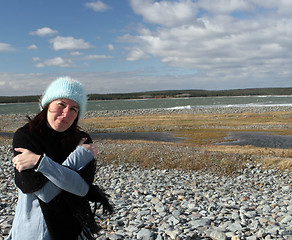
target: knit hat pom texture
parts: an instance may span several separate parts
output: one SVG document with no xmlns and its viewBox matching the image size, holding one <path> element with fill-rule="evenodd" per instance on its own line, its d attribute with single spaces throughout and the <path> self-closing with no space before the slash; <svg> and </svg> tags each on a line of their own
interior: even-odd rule
<svg viewBox="0 0 292 240">
<path fill-rule="evenodd" d="M 84 89 L 81 83 L 69 77 L 61 77 L 52 82 L 47 88 L 44 93 L 41 99 L 41 109 L 48 104 L 57 99 L 64 98 L 66 98 L 75 101 L 79 106 L 79 117 L 77 118 L 81 119 L 84 115 L 86 111 L 87 99 L 87 97 Z"/>
</svg>

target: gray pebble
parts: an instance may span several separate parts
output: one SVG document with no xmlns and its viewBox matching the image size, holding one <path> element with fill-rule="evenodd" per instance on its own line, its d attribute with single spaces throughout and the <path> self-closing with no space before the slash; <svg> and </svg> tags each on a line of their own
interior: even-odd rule
<svg viewBox="0 0 292 240">
<path fill-rule="evenodd" d="M 291 239 L 292 233 L 292 181 L 290 173 L 263 169 L 259 166 L 253 166 L 250 162 L 249 165 L 236 175 L 229 177 L 225 176 L 221 177 L 213 173 L 172 170 L 147 169 L 126 165 L 100 165 L 96 175 L 96 184 L 105 188 L 115 208 L 114 216 L 103 216 L 100 210 L 96 213 L 102 218 L 97 220 L 103 228 L 97 239 L 101 240 L 106 239 L 136 239 L 165 240 L 172 239 L 176 240 L 183 239 L 247 239 L 251 240 L 262 239 Z M 11 146 L 1 146 L 0 151 L 0 192 L 1 196 L 0 209 L 0 239 L 8 235 L 12 223 L 17 197 L 17 193 L 13 177 L 13 168 L 11 163 L 12 153 Z M 113 147 L 122 148 L 127 146 L 102 142 L 98 142 L 96 147 L 102 151 L 110 151 Z"/>
<path fill-rule="evenodd" d="M 138 232 L 137 236 L 137 239 L 146 240 L 154 240 L 154 236 L 153 232 L 148 229 L 142 229 Z"/>
</svg>

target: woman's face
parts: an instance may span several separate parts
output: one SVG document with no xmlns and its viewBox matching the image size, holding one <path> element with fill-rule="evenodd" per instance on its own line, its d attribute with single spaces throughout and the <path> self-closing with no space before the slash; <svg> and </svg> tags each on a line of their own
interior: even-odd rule
<svg viewBox="0 0 292 240">
<path fill-rule="evenodd" d="M 49 127 L 50 127 L 56 131 L 61 132 L 63 132 L 67 130 L 71 126 L 78 115 L 79 111 L 79 109 L 78 104 L 74 101 L 69 99 L 63 98 L 62 99 L 58 99 L 51 102 L 49 105 L 47 113 L 47 120 Z"/>
</svg>

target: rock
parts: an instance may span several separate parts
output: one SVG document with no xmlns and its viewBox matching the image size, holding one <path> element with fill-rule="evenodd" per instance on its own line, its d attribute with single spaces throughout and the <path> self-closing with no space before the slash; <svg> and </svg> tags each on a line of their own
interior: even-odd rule
<svg viewBox="0 0 292 240">
<path fill-rule="evenodd" d="M 201 219 L 190 221 L 189 224 L 196 228 L 196 227 L 200 227 L 210 225 L 210 221 L 211 223 L 210 219 L 206 218 L 201 218 Z"/>
<path fill-rule="evenodd" d="M 292 222 L 292 215 L 287 215 L 281 220 L 281 223 L 287 224 L 286 223 Z"/>
<path fill-rule="evenodd" d="M 144 240 L 152 240 L 154 239 L 154 235 L 153 232 L 148 229 L 142 229 L 138 232 L 137 237 L 137 239 Z"/>
<path fill-rule="evenodd" d="M 226 239 L 226 234 L 222 232 L 217 231 L 213 231 L 210 235 L 211 239 L 214 240 L 226 240 L 227 238 Z"/>
<path fill-rule="evenodd" d="M 99 159 L 100 163 L 95 177 L 98 185 L 102 186 L 106 189 L 106 193 L 110 195 L 110 201 L 114 204 L 115 212 L 113 216 L 103 216 L 101 208 L 97 212 L 99 225 L 104 226 L 97 239 L 102 240 L 136 239 L 167 240 L 172 239 L 177 240 L 206 239 L 204 238 L 236 240 L 240 239 L 252 240 L 263 239 L 289 239 L 292 234 L 291 224 L 292 220 L 291 206 L 292 198 L 291 189 L 286 186 L 292 186 L 291 174 L 275 170 L 267 171 L 251 163 L 237 175 L 231 176 L 219 176 L 214 173 L 207 172 L 185 171 L 153 168 L 149 169 L 121 163 L 116 165 L 106 164 L 104 160 Z M 13 168 L 10 160 L 13 154 L 11 145 L 0 146 L 0 229 L 2 238 L 8 235 L 12 223 L 17 197 L 17 193 L 13 177 Z M 96 145 L 100 152 L 106 152 L 110 153 L 114 150 L 118 152 L 132 151 L 136 145 L 131 143 L 127 144 L 107 142 L 97 142 Z M 182 151 L 194 157 L 193 149 L 188 147 L 177 148 L 175 145 L 167 146 L 160 145 L 154 149 L 162 154 L 167 152 L 179 159 Z M 147 149 L 154 150 L 152 145 L 142 144 Z"/>
</svg>

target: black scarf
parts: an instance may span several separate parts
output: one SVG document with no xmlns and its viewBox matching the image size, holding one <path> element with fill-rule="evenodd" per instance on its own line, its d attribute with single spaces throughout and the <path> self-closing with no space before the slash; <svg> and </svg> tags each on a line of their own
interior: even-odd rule
<svg viewBox="0 0 292 240">
<path fill-rule="evenodd" d="M 99 226 L 95 223 L 93 214 L 87 198 L 85 197 L 80 197 L 64 191 L 63 191 L 47 204 L 39 199 L 40 205 L 52 240 L 67 239 L 76 240 L 82 231 L 88 239 L 92 238 L 93 233 L 99 231 Z M 33 152 L 40 155 L 45 154 L 57 163 L 62 164 L 69 154 L 74 151 L 82 137 L 86 137 L 87 139 L 86 143 L 91 143 L 92 141 L 89 135 L 81 131 L 74 132 L 73 136 L 71 132 L 57 132 L 47 127 L 42 128 L 40 132 L 33 132 L 29 131 L 28 123 L 25 126 L 17 130 L 13 139 L 13 148 L 20 147 L 28 149 Z M 15 169 L 15 181 L 17 186 L 25 193 L 31 193 L 40 189 L 49 180 L 40 173 L 33 171 L 36 169 L 30 169 L 20 172 Z M 95 160 L 93 160 L 79 173 L 87 182 L 92 188 L 92 184 L 95 172 Z"/>
</svg>

